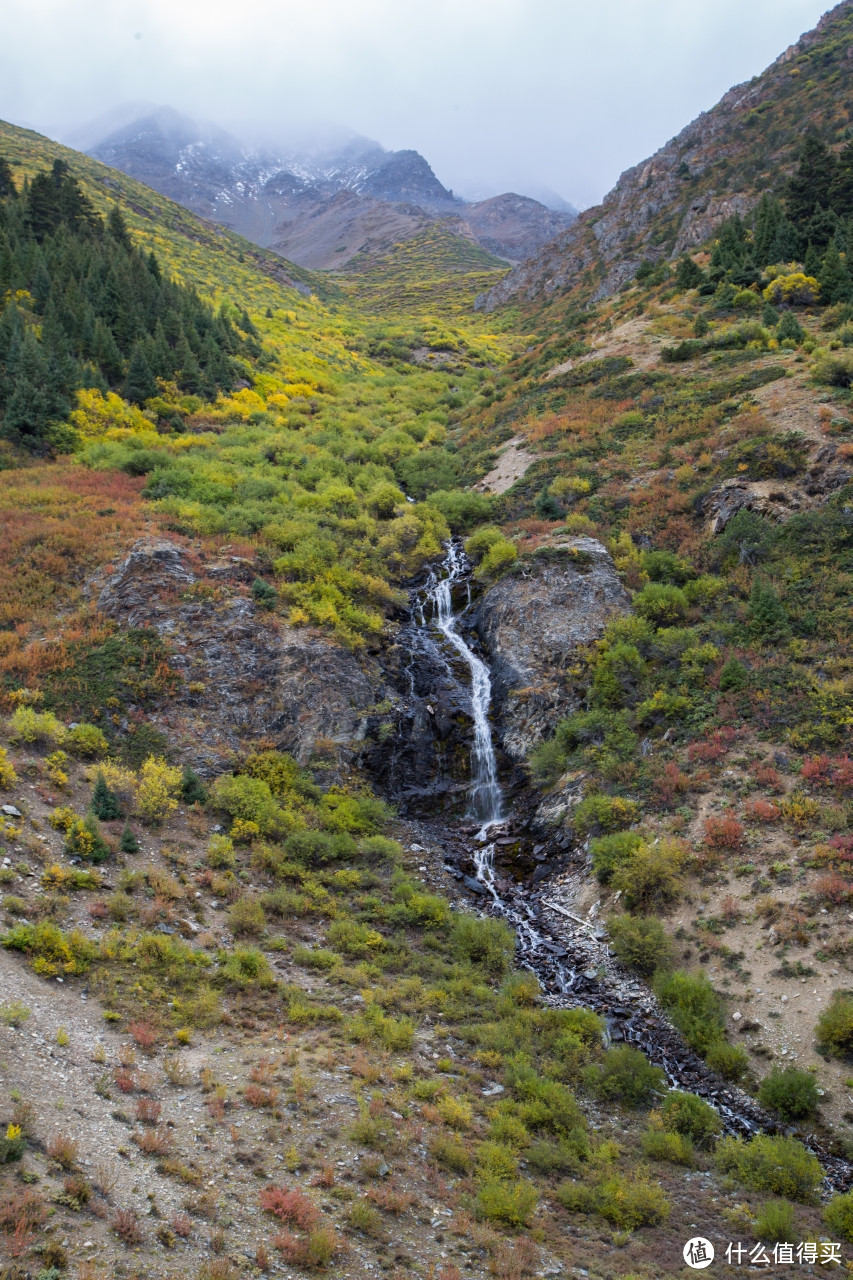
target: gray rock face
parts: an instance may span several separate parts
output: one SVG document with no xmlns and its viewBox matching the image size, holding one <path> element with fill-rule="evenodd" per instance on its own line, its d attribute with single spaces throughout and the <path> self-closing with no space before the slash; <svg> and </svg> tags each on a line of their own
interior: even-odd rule
<svg viewBox="0 0 853 1280">
<path fill-rule="evenodd" d="M 476 610 L 475 626 L 491 665 L 493 704 L 503 751 L 518 761 L 577 704 L 565 674 L 581 647 L 599 638 L 609 620 L 629 610 L 629 600 L 606 549 L 593 538 L 568 538 L 545 550 L 517 572 L 504 578 L 485 593 Z"/>
</svg>

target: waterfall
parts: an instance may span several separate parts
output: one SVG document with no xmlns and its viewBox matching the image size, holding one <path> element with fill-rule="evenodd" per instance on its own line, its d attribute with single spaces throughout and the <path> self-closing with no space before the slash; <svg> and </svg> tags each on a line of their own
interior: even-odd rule
<svg viewBox="0 0 853 1280">
<path fill-rule="evenodd" d="M 489 827 L 503 820 L 501 791 L 497 777 L 497 765 L 488 716 L 491 698 L 491 683 L 488 667 L 476 655 L 457 631 L 457 616 L 454 612 L 452 596 L 454 587 L 461 582 L 467 583 L 470 566 L 460 546 L 451 540 L 442 568 L 445 576 L 432 575 L 426 591 L 426 601 L 433 606 L 433 621 L 446 640 L 462 658 L 471 671 L 471 706 L 474 725 L 469 812 L 480 824 L 480 840 L 484 841 Z M 478 873 L 488 886 L 492 877 L 491 865 L 478 868 Z"/>
</svg>

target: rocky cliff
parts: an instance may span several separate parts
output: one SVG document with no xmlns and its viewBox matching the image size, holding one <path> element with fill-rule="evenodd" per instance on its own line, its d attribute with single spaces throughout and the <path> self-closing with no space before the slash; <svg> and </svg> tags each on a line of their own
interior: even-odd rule
<svg viewBox="0 0 853 1280">
<path fill-rule="evenodd" d="M 777 190 L 792 167 L 805 125 L 819 130 L 831 142 L 844 136 L 848 120 L 837 115 L 836 104 L 848 100 L 853 84 L 853 2 L 844 0 L 759 76 L 728 91 L 715 107 L 702 114 L 651 157 L 626 171 L 601 204 L 583 213 L 577 222 L 477 300 L 479 308 L 490 311 L 514 298 L 534 303 L 584 283 L 593 301 L 612 295 L 635 274 L 641 262 L 675 256 L 706 241 L 725 218 L 749 211 L 764 190 Z"/>
</svg>

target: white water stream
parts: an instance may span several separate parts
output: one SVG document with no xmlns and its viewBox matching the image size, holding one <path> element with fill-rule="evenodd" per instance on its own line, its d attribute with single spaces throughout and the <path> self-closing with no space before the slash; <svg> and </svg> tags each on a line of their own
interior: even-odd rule
<svg viewBox="0 0 853 1280">
<path fill-rule="evenodd" d="M 442 567 L 444 577 L 433 575 L 427 589 L 425 601 L 433 605 L 433 621 L 446 640 L 463 659 L 471 672 L 471 706 L 474 731 L 469 798 L 469 815 L 480 823 L 478 838 L 480 846 L 475 857 L 477 876 L 497 901 L 494 885 L 494 844 L 488 841 L 489 828 L 503 821 L 502 793 L 497 776 L 497 765 L 489 720 L 491 696 L 491 682 L 488 667 L 472 650 L 457 630 L 457 615 L 454 611 L 452 596 L 454 587 L 463 582 L 468 586 L 469 565 L 459 545 L 451 541 Z"/>
</svg>

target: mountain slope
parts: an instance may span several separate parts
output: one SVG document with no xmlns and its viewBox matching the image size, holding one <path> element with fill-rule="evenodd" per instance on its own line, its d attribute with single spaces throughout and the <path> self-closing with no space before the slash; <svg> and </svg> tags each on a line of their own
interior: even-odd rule
<svg viewBox="0 0 853 1280">
<path fill-rule="evenodd" d="M 478 302 L 487 311 L 514 298 L 531 303 L 581 286 L 596 300 L 608 296 L 633 277 L 642 261 L 669 257 L 701 245 L 723 221 L 733 213 L 743 214 L 755 205 L 764 190 L 778 190 L 792 166 L 806 127 L 817 129 L 828 142 L 839 142 L 847 136 L 849 117 L 847 106 L 853 85 L 853 4 L 844 0 L 759 76 L 728 91 L 716 106 L 700 116 L 651 157 L 626 171 L 600 205 L 584 212 L 575 224 L 511 273 Z"/>
<path fill-rule="evenodd" d="M 513 262 L 521 259 L 574 221 L 574 211 L 549 209 L 529 197 L 503 196 L 467 205 L 439 182 L 426 160 L 413 149 L 390 153 L 369 139 L 355 138 L 340 146 L 311 153 L 297 151 L 278 154 L 244 147 L 238 140 L 215 126 L 201 126 L 167 107 L 118 129 L 93 147 L 90 153 L 105 163 L 135 177 L 209 219 L 226 224 L 261 245 L 277 247 L 303 265 L 322 269 L 341 265 L 351 253 L 375 243 L 381 248 L 422 228 L 424 218 L 459 218 L 459 231 L 477 240 L 490 252 Z M 358 222 L 365 223 L 363 239 L 355 246 Z M 343 259 L 335 256 L 338 243 L 345 246 Z M 335 199 L 342 193 L 363 201 Z M 411 207 L 401 217 L 399 205 Z"/>
</svg>

